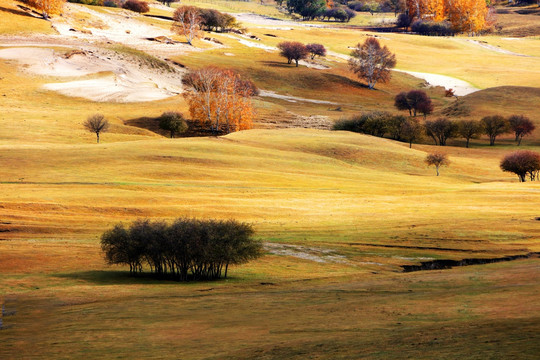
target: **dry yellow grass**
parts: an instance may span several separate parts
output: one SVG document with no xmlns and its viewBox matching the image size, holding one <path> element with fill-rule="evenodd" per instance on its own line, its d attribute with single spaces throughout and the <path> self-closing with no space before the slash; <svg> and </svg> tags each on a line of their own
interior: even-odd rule
<svg viewBox="0 0 540 360">
<path fill-rule="evenodd" d="M 4 317 L 0 358 L 112 358 L 136 354 L 137 358 L 302 359 L 309 356 L 327 359 L 374 358 L 465 358 L 473 356 L 533 359 L 538 353 L 538 259 L 423 273 L 400 274 L 400 265 L 434 259 L 489 258 L 540 250 L 540 230 L 536 206 L 540 201 L 540 183 L 517 183 L 517 178 L 498 169 L 500 157 L 516 148 L 511 141 L 503 138 L 502 146 L 471 149 L 404 144 L 358 134 L 305 129 L 255 129 L 217 138 L 167 139 L 149 131 L 131 126 L 137 118 L 158 116 L 163 110 L 187 110 L 181 95 L 162 101 L 134 104 L 100 103 L 62 96 L 41 89 L 42 84 L 59 79 L 34 76 L 18 71 L 15 63 L 2 61 L 0 65 L 0 168 L 0 302 L 17 314 Z M 253 223 L 261 241 L 302 246 L 296 256 L 270 254 L 257 261 L 233 269 L 227 281 L 183 284 L 126 276 L 123 268 L 106 266 L 99 249 L 99 235 L 115 223 L 145 217 L 169 220 L 179 216 L 232 218 Z M 334 117 L 362 110 L 391 107 L 393 94 L 418 85 L 418 80 L 402 74 L 373 93 L 352 80 L 343 63 L 326 62 L 332 69 L 320 71 L 283 66 L 277 54 L 245 47 L 233 39 L 212 33 L 229 47 L 177 58 L 190 67 L 212 63 L 234 67 L 252 76 L 260 87 L 286 94 L 343 103 L 344 112 L 329 111 L 330 106 L 257 99 L 261 127 L 284 116 L 322 114 Z M 397 52 L 403 68 L 466 77 L 481 87 L 521 80 L 520 86 L 537 79 L 537 59 L 494 54 L 463 39 L 439 39 L 386 35 L 381 39 Z M 322 32 L 297 27 L 292 31 L 252 29 L 268 46 L 289 39 L 323 42 L 342 54 L 365 36 L 359 31 L 329 29 Z M 524 111 L 531 106 L 525 99 L 512 103 L 488 92 L 470 97 L 478 111 Z M 114 125 L 97 146 L 94 134 L 85 132 L 81 124 L 88 114 L 103 112 Z M 438 176 L 423 163 L 427 151 L 446 151 L 453 163 Z M 537 40 L 528 39 L 508 50 L 537 56 Z M 431 91 L 438 106 L 446 104 L 440 88 Z M 484 70 L 468 74 L 466 58 Z M 501 47 L 505 40 L 495 37 L 485 40 Z M 501 72 L 499 79 L 490 79 L 490 72 Z M 523 88 L 510 93 L 522 97 Z M 535 139 L 525 143 L 535 150 Z M 336 258 L 320 255 L 323 249 Z M 279 38 L 264 37 L 270 31 Z"/>
</svg>

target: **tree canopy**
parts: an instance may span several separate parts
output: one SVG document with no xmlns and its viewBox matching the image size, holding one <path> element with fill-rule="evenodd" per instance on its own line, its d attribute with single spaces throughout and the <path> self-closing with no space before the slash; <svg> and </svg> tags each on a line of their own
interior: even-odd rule
<svg viewBox="0 0 540 360">
<path fill-rule="evenodd" d="M 171 224 L 159 221 L 151 221 L 147 219 L 137 220 L 126 229 L 123 224 L 118 224 L 103 234 L 101 238 L 101 247 L 106 260 L 110 264 L 128 265 L 132 274 L 139 274 L 143 272 L 146 266 L 154 276 L 182 281 L 209 279 L 218 279 L 222 277 L 227 277 L 229 266 L 242 264 L 262 256 L 262 243 L 253 239 L 254 232 L 251 225 L 231 220 L 204 220 L 185 218 L 179 218 Z"/>
<path fill-rule="evenodd" d="M 378 39 L 369 36 L 363 44 L 358 43 L 356 47 L 352 52 L 349 61 L 349 69 L 356 74 L 359 78 L 367 81 L 369 89 L 373 89 L 378 82 L 384 83 L 390 80 L 391 76 L 390 69 L 396 66 L 396 59 L 395 54 L 391 53 L 387 46 L 382 47 Z"/>
</svg>

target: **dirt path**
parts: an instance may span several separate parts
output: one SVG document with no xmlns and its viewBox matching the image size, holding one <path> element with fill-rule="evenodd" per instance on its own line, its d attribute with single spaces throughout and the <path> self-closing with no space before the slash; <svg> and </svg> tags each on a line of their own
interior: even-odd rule
<svg viewBox="0 0 540 360">
<path fill-rule="evenodd" d="M 434 86 L 441 86 L 447 89 L 453 89 L 455 94 L 459 96 L 464 96 L 469 94 L 480 90 L 469 83 L 465 81 L 455 78 L 443 75 L 428 73 L 408 71 L 396 69 L 393 69 L 394 71 L 406 73 L 418 78 L 425 80 L 429 85 Z"/>
</svg>

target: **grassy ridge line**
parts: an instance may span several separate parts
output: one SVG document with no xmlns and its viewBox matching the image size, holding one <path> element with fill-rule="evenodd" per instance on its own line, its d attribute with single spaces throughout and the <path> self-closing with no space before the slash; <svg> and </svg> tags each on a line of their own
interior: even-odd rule
<svg viewBox="0 0 540 360">
<path fill-rule="evenodd" d="M 372 242 L 393 243 L 397 242 L 462 246 L 461 241 L 493 240 L 477 245 L 489 249 L 519 243 L 535 248 L 534 211 L 529 205 L 536 197 L 537 183 L 519 184 L 498 169 L 498 155 L 490 151 L 447 148 L 453 163 L 438 179 L 423 163 L 425 153 L 434 147 L 421 146 L 422 151 L 386 140 L 355 134 L 295 129 L 285 130 L 254 130 L 217 138 L 141 141 L 78 147 L 60 146 L 56 149 L 25 149 L 9 150 L 9 161 L 4 161 L 5 183 L 1 184 L 2 192 L 0 213 L 7 223 L 2 238 L 54 238 L 60 236 L 82 238 L 99 233 L 114 222 L 132 220 L 138 217 L 172 218 L 182 216 L 234 218 L 255 223 L 261 237 L 296 243 L 315 242 Z"/>
</svg>

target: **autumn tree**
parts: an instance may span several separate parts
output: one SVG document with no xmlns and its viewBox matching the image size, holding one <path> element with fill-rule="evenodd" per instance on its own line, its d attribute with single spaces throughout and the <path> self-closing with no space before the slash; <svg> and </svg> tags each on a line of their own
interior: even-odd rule
<svg viewBox="0 0 540 360">
<path fill-rule="evenodd" d="M 426 121 L 424 125 L 425 127 L 426 134 L 434 140 L 435 144 L 441 146 L 445 146 L 448 139 L 455 136 L 457 127 L 455 123 L 451 121 L 446 118 L 439 118 L 432 121 Z"/>
<path fill-rule="evenodd" d="M 212 67 L 206 67 L 199 70 L 193 70 L 185 74 L 182 80 L 187 89 L 184 94 L 189 105 L 190 113 L 193 119 L 204 125 L 208 125 L 214 133 L 223 132 L 227 133 L 251 128 L 254 111 L 251 101 L 251 97 L 258 94 L 258 90 L 251 80 L 244 78 L 239 74 L 231 70 Z"/>
<path fill-rule="evenodd" d="M 67 0 L 29 0 L 24 2 L 42 12 L 42 17 L 45 19 L 49 19 L 51 15 L 60 14 L 66 1 Z"/>
<path fill-rule="evenodd" d="M 170 138 L 173 138 L 176 134 L 185 132 L 188 128 L 188 126 L 184 118 L 181 113 L 169 111 L 170 112 L 164 112 L 158 119 L 159 123 L 159 127 L 162 129 L 170 132 Z"/>
<path fill-rule="evenodd" d="M 503 117 L 499 115 L 495 115 L 491 116 L 487 116 L 481 119 L 483 124 L 484 132 L 489 137 L 490 141 L 490 146 L 493 146 L 497 137 L 505 133 L 508 133 L 510 128 L 507 120 Z"/>
<path fill-rule="evenodd" d="M 408 118 L 401 126 L 401 136 L 402 140 L 408 142 L 411 149 L 412 147 L 412 143 L 417 141 L 421 139 L 423 134 L 424 128 L 417 119 L 413 118 Z"/>
<path fill-rule="evenodd" d="M 306 46 L 299 42 L 280 42 L 277 47 L 280 51 L 280 55 L 286 58 L 289 64 L 291 64 L 293 59 L 295 62 L 297 68 L 299 60 L 305 59 L 308 56 L 309 52 Z"/>
<path fill-rule="evenodd" d="M 482 30 L 489 25 L 487 20 L 488 18 L 488 9 L 485 1 L 481 0 L 407 0 L 407 6 L 409 15 L 411 19 L 422 20 L 426 20 L 436 22 L 442 22 L 446 20 L 451 24 L 452 28 L 455 32 L 466 32 L 470 34 L 474 34 Z"/>
<path fill-rule="evenodd" d="M 402 92 L 396 95 L 394 105 L 398 110 L 408 110 L 411 117 L 413 113 L 416 118 L 418 111 L 424 115 L 424 118 L 433 111 L 433 106 L 432 102 L 430 98 L 425 91 L 421 90 L 412 90 L 408 92 Z"/>
<path fill-rule="evenodd" d="M 446 154 L 440 153 L 431 153 L 426 156 L 425 161 L 428 166 L 435 166 L 437 176 L 439 176 L 439 168 L 442 166 L 446 166 L 450 164 L 450 162 Z"/>
<path fill-rule="evenodd" d="M 97 143 L 101 142 L 100 141 L 100 133 L 105 132 L 109 129 L 110 125 L 109 123 L 102 114 L 95 114 L 88 117 L 84 123 L 84 127 L 89 131 L 96 134 L 97 138 Z"/>
<path fill-rule="evenodd" d="M 176 9 L 173 15 L 173 20 L 172 31 L 176 33 L 185 37 L 189 45 L 192 45 L 192 40 L 198 36 L 201 22 L 201 18 L 200 16 L 199 9 L 193 6 L 181 6 Z"/>
<path fill-rule="evenodd" d="M 133 11 L 139 13 L 145 13 L 150 11 L 150 9 L 148 3 L 144 1 L 134 0 L 127 0 L 122 6 L 122 8 Z"/>
<path fill-rule="evenodd" d="M 322 57 L 326 56 L 326 49 L 322 44 L 312 43 L 306 45 L 306 48 L 309 53 L 312 60 L 317 56 L 321 56 Z"/>
<path fill-rule="evenodd" d="M 501 162 L 500 167 L 503 171 L 515 173 L 519 178 L 520 182 L 525 182 L 527 174 L 531 180 L 538 179 L 540 171 L 540 154 L 532 151 L 523 150 L 514 152 L 505 156 Z"/>
<path fill-rule="evenodd" d="M 483 127 L 481 123 L 477 121 L 471 120 L 462 120 L 457 123 L 457 131 L 458 135 L 466 139 L 466 148 L 470 147 L 469 146 L 470 139 L 475 139 L 479 138 L 483 131 Z"/>
<path fill-rule="evenodd" d="M 508 121 L 510 128 L 515 134 L 515 140 L 518 141 L 518 146 L 520 145 L 523 137 L 532 133 L 536 128 L 533 122 L 527 117 L 523 115 L 513 115 L 509 117 Z"/>
<path fill-rule="evenodd" d="M 373 89 L 378 82 L 384 83 L 390 80 L 391 76 L 390 69 L 396 66 L 396 59 L 395 54 L 391 53 L 387 47 L 387 46 L 382 47 L 379 41 L 375 37 L 370 37 L 362 44 L 358 43 L 356 47 L 352 52 L 349 61 L 349 69 L 356 74 L 359 78 L 367 81 L 369 89 Z"/>
</svg>

